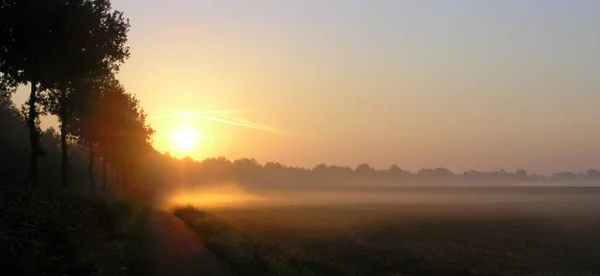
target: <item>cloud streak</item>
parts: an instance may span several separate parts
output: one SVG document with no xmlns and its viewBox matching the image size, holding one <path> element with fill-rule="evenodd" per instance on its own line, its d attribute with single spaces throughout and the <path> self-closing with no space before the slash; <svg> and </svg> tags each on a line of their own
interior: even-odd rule
<svg viewBox="0 0 600 276">
<path fill-rule="evenodd" d="M 206 120 L 226 124 L 248 128 L 259 130 L 281 135 L 289 135 L 273 127 L 263 124 L 257 123 L 234 117 L 225 115 L 227 114 L 242 113 L 249 112 L 252 110 L 244 109 L 229 109 L 227 110 L 217 110 L 197 112 L 187 112 L 181 111 L 176 114 L 170 114 L 166 115 L 154 116 L 150 117 L 149 120 L 165 119 L 174 118 L 183 118 L 189 125 L 189 122 L 187 122 L 187 118 L 194 118 Z"/>
</svg>

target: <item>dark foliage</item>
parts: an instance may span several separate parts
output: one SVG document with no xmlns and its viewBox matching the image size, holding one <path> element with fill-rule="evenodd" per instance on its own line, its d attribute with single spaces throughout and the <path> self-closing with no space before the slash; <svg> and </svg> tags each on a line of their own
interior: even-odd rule
<svg viewBox="0 0 600 276">
<path fill-rule="evenodd" d="M 5 275 L 90 275 L 107 268 L 102 267 L 109 256 L 111 241 L 119 237 L 115 235 L 118 226 L 123 218 L 130 216 L 132 212 L 131 206 L 121 203 L 114 203 L 102 199 L 62 194 L 55 194 L 25 191 L 9 186 L 0 186 L 0 265 Z M 122 263 L 118 266 L 127 266 L 132 264 Z"/>
<path fill-rule="evenodd" d="M 27 168 L 30 161 L 27 157 L 30 148 L 28 142 L 28 129 L 25 123 L 25 119 L 14 105 L 7 99 L 0 101 L 0 153 L 0 184 L 11 185 L 26 187 L 30 179 L 29 172 Z M 39 158 L 39 167 L 38 165 L 40 180 L 39 182 L 41 190 L 55 189 L 59 187 L 60 181 L 60 135 L 52 128 L 42 131 L 40 138 L 40 145 L 44 148 L 45 154 Z M 70 188 L 73 191 L 85 191 L 89 190 L 89 179 L 85 177 L 86 173 L 85 167 L 86 163 L 85 154 L 85 149 L 77 145 L 72 145 L 69 152 L 72 160 L 70 175 L 71 180 L 77 181 L 78 185 Z"/>
<path fill-rule="evenodd" d="M 21 84 L 30 84 L 31 91 L 28 102 L 27 123 L 29 130 L 30 149 L 30 188 L 35 188 L 38 180 L 37 171 L 37 159 L 45 153 L 39 143 L 41 135 L 38 118 L 45 112 L 57 115 L 61 123 L 61 182 L 66 187 L 68 176 L 68 126 L 71 119 L 78 114 L 74 112 L 74 102 L 69 99 L 70 94 L 86 92 L 76 88 L 77 83 L 83 79 L 100 77 L 114 74 L 122 63 L 129 55 L 129 48 L 125 45 L 130 24 L 121 12 L 112 10 L 110 0 L 87 0 L 67 1 L 45 0 L 1 0 L 0 8 L 0 94 L 6 95 L 8 91 Z"/>
</svg>

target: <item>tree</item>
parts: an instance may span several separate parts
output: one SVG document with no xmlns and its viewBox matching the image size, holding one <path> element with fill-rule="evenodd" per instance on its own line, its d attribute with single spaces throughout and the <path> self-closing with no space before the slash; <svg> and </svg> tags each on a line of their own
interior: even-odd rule
<svg viewBox="0 0 600 276">
<path fill-rule="evenodd" d="M 50 46 L 54 35 L 52 27 L 53 17 L 52 0 L 21 0 L 17 1 L 5 0 L 0 0 L 0 70 L 2 87 L 13 87 L 22 84 L 30 84 L 30 94 L 27 103 L 28 107 L 27 116 L 27 125 L 29 129 L 30 147 L 30 181 L 29 188 L 34 189 L 37 183 L 37 159 L 43 152 L 39 143 L 40 131 L 37 122 L 40 111 L 38 96 L 48 72 L 53 69 L 48 61 L 53 54 Z"/>
<path fill-rule="evenodd" d="M 516 177 L 520 179 L 523 179 L 528 177 L 528 176 L 527 172 L 524 169 L 520 169 L 516 171 L 515 176 Z"/>
<path fill-rule="evenodd" d="M 27 136 L 28 130 L 24 123 L 25 119 L 9 98 L 4 97 L 0 97 L 0 184 L 9 183 L 14 181 L 20 177 L 17 172 L 27 167 L 27 160 L 23 158 L 28 150 L 28 145 L 23 141 L 27 141 Z"/>
<path fill-rule="evenodd" d="M 146 122 L 146 116 L 136 97 L 126 92 L 123 86 L 117 80 L 113 79 L 104 88 L 95 113 L 96 115 L 92 127 L 94 130 L 94 139 L 99 155 L 102 159 L 103 167 L 109 162 L 116 168 L 118 179 L 117 181 L 120 186 L 133 172 L 136 163 L 142 155 L 152 151 L 151 140 L 154 131 Z M 105 177 L 103 173 L 103 182 L 105 186 Z"/>
<path fill-rule="evenodd" d="M 8 79 L 4 78 L 4 74 L 0 73 L 0 101 L 10 99 L 11 94 L 15 92 L 17 84 Z"/>
<path fill-rule="evenodd" d="M 409 176 L 412 174 L 408 171 L 404 170 L 400 167 L 394 164 L 390 166 L 390 167 L 388 170 L 389 175 L 392 177 L 402 177 Z"/>
<path fill-rule="evenodd" d="M 37 120 L 42 110 L 40 98 L 44 96 L 43 91 L 50 90 L 54 92 L 47 96 L 49 106 L 46 109 L 59 116 L 61 123 L 62 164 L 63 184 L 66 184 L 67 154 L 67 132 L 69 113 L 68 95 L 72 90 L 72 83 L 86 76 L 101 74 L 110 74 L 118 70 L 119 66 L 130 54 L 125 44 L 129 24 L 121 12 L 111 10 L 110 0 L 74 0 L 68 1 L 46 0 L 0 0 L 0 78 L 1 91 L 6 87 L 15 87 L 21 84 L 29 84 L 31 89 L 28 101 L 27 122 L 30 134 L 31 188 L 37 183 L 37 158 L 44 153 L 39 144 L 40 132 Z"/>
<path fill-rule="evenodd" d="M 432 169 L 430 168 L 426 168 L 428 169 L 423 169 L 419 170 L 417 174 L 418 176 L 433 177 L 448 177 L 455 176 L 452 172 L 445 168 L 436 168 Z"/>
<path fill-rule="evenodd" d="M 390 166 L 389 171 L 392 172 L 401 172 L 402 170 L 398 165 L 394 164 Z"/>
<path fill-rule="evenodd" d="M 565 171 L 566 172 L 561 172 L 552 174 L 551 179 L 553 181 L 570 181 L 574 180 L 577 176 L 578 175 L 573 172 Z"/>
<path fill-rule="evenodd" d="M 364 163 L 356 167 L 355 172 L 363 174 L 367 174 L 375 171 L 376 170 L 369 165 L 370 164 Z"/>
<path fill-rule="evenodd" d="M 86 78 L 74 83 L 73 88 L 75 92 L 70 94 L 69 101 L 72 107 L 71 110 L 72 112 L 67 131 L 71 135 L 77 138 L 77 142 L 87 147 L 88 151 L 88 172 L 90 179 L 92 192 L 95 192 L 96 186 L 94 171 L 94 167 L 95 155 L 98 150 L 97 147 L 99 136 L 97 125 L 102 115 L 98 113 L 100 101 L 105 90 L 109 90 L 116 82 L 111 74 L 108 76 L 102 76 L 94 78 Z M 105 175 L 105 166 L 103 166 L 104 171 L 103 176 Z"/>
<path fill-rule="evenodd" d="M 312 169 L 313 172 L 324 173 L 328 171 L 328 166 L 326 164 L 322 163 L 320 164 L 319 164 Z"/>
<path fill-rule="evenodd" d="M 587 177 L 600 177 L 600 171 L 599 171 L 595 169 L 589 169 L 586 173 Z"/>
<path fill-rule="evenodd" d="M 123 16 L 121 12 L 112 10 L 109 0 L 73 0 L 69 1 L 59 1 L 56 8 L 56 12 L 59 18 L 52 42 L 52 48 L 55 54 L 49 62 L 56 65 L 56 69 L 51 72 L 49 79 L 49 87 L 53 88 L 48 95 L 47 108 L 50 113 L 58 116 L 60 122 L 61 138 L 62 160 L 61 170 L 63 187 L 67 185 L 67 172 L 68 168 L 67 141 L 71 120 L 79 114 L 74 113 L 78 110 L 83 110 L 86 102 L 96 100 L 92 97 L 74 97 L 73 94 L 93 94 L 95 88 L 88 84 L 93 84 L 95 80 L 105 80 L 109 78 L 119 69 L 119 65 L 129 56 L 129 50 L 126 45 L 129 22 Z"/>
</svg>

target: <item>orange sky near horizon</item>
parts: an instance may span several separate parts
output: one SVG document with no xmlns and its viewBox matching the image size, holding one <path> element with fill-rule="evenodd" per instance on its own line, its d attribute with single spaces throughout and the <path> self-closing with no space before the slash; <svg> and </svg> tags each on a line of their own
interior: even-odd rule
<svg viewBox="0 0 600 276">
<path fill-rule="evenodd" d="M 314 0 L 287 2 L 265 0 L 249 2 L 238 0 L 211 1 L 207 0 L 149 1 L 113 0 L 113 6 L 132 20 L 129 41 L 132 57 L 123 65 L 118 77 L 128 91 L 138 96 L 156 133 L 153 145 L 160 151 L 201 160 L 207 157 L 224 156 L 232 159 L 252 157 L 261 162 L 274 161 L 293 166 L 311 167 L 323 163 L 355 167 L 363 161 L 382 169 L 394 164 L 413 171 L 422 168 L 445 167 L 457 172 L 468 170 L 526 169 L 531 172 L 546 173 L 565 170 L 582 171 L 600 164 L 600 108 L 600 77 L 600 34 L 594 26 L 600 26 L 600 18 L 590 11 L 600 10 L 600 1 L 580 1 L 570 4 L 560 1 L 515 1 L 487 2 L 464 0 L 448 1 L 318 1 Z M 174 140 L 177 132 L 189 126 L 198 138 L 192 149 L 182 150 Z M 24 103 L 27 93 L 22 88 L 14 98 L 18 105 Z M 44 126 L 56 125 L 56 120 L 45 118 Z M 198 115 L 166 117 L 187 112 Z"/>
</svg>

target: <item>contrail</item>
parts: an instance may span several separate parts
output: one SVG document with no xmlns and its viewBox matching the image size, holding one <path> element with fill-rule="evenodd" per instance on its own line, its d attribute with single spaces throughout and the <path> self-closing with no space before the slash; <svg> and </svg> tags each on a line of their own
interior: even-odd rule
<svg viewBox="0 0 600 276">
<path fill-rule="evenodd" d="M 241 113 L 250 112 L 253 110 L 247 109 L 230 109 L 228 110 L 222 110 L 204 111 L 196 113 L 198 114 L 222 114 L 237 113 Z"/>
<path fill-rule="evenodd" d="M 216 114 L 223 114 L 238 113 L 251 112 L 251 110 L 249 109 L 229 109 L 225 110 L 218 110 L 204 111 L 196 113 L 181 111 L 175 114 L 162 115 L 149 117 L 148 119 L 150 120 L 161 119 L 173 118 L 189 116 L 201 115 Z"/>
<path fill-rule="evenodd" d="M 187 127 L 187 128 L 189 131 L 193 131 L 193 129 L 191 125 L 186 116 L 183 116 L 182 118 L 184 121 Z"/>
<path fill-rule="evenodd" d="M 221 115 L 222 114 L 240 113 L 245 112 L 249 112 L 252 110 L 246 109 L 231 109 L 227 110 L 217 110 L 197 112 L 187 112 L 181 111 L 176 114 L 162 115 L 158 116 L 154 116 L 147 118 L 150 120 L 162 119 L 175 118 L 183 118 L 187 126 L 191 126 L 187 120 L 188 117 L 207 120 L 221 123 L 239 126 L 248 128 L 270 132 L 275 134 L 284 135 L 289 135 L 275 128 L 271 127 L 267 125 L 255 123 L 240 119 L 229 116 Z"/>
<path fill-rule="evenodd" d="M 261 130 L 277 134 L 288 135 L 272 127 L 266 125 L 255 123 L 250 122 L 235 118 L 219 117 L 203 115 L 195 114 L 192 117 L 196 118 L 208 120 L 227 124 L 245 127 L 254 129 Z"/>
<path fill-rule="evenodd" d="M 169 115 L 165 115 L 153 116 L 146 118 L 149 120 L 165 119 L 170 118 L 179 118 L 183 116 L 180 114 L 171 114 Z"/>
</svg>

